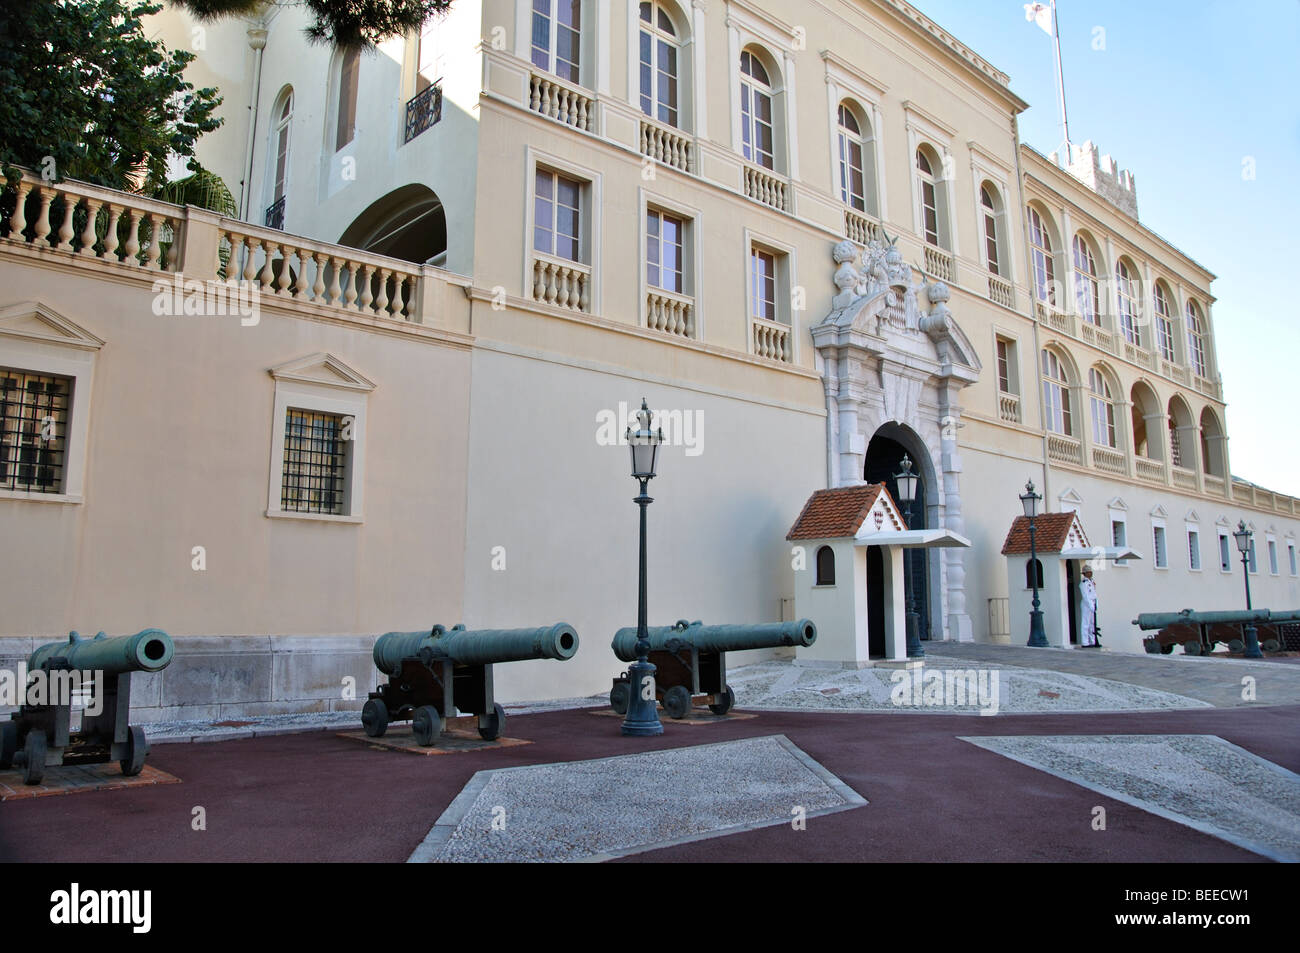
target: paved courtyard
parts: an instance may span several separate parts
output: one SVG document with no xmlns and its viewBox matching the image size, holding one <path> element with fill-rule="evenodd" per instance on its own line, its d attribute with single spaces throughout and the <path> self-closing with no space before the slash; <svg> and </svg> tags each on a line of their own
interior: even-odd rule
<svg viewBox="0 0 1300 953">
<path fill-rule="evenodd" d="M 336 737 L 349 718 L 252 719 L 238 726 L 171 725 L 150 730 L 157 741 L 202 737 L 218 743 L 157 743 L 149 762 L 181 783 L 0 803 L 0 860 L 455 861 L 495 860 L 730 861 L 1256 861 L 1300 859 L 1300 688 L 1298 667 L 1224 660 L 930 643 L 925 667 L 905 672 L 908 686 L 940 683 L 950 674 L 998 673 L 999 711 L 991 718 L 939 694 L 916 705 L 896 705 L 894 669 L 832 670 L 781 662 L 734 668 L 739 707 L 755 717 L 688 726 L 665 719 L 665 734 L 656 738 L 623 739 L 616 718 L 596 718 L 580 707 L 601 704 L 599 698 L 512 707 L 506 734 L 532 743 L 425 759 Z M 112 827 L 113 838 L 65 838 L 61 831 Z M 1243 700 L 1243 678 L 1253 679 L 1258 701 Z"/>
</svg>

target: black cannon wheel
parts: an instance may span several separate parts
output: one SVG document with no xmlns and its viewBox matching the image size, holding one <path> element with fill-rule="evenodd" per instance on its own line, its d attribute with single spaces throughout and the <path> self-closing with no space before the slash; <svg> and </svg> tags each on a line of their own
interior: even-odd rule
<svg viewBox="0 0 1300 953">
<path fill-rule="evenodd" d="M 28 733 L 24 750 L 24 767 L 23 772 L 24 782 L 29 785 L 36 785 L 42 781 L 45 771 L 45 764 L 47 749 L 47 744 L 44 732 L 39 730 L 33 730 Z"/>
<path fill-rule="evenodd" d="M 390 721 L 388 709 L 382 699 L 372 698 L 367 701 L 363 707 L 361 717 L 365 734 L 370 737 L 375 738 L 383 737 Z"/>
<path fill-rule="evenodd" d="M 626 715 L 630 701 L 630 686 L 628 682 L 623 680 L 616 680 L 611 689 L 609 697 L 611 707 L 618 715 Z"/>
<path fill-rule="evenodd" d="M 127 755 L 119 762 L 123 776 L 136 776 L 142 772 L 149 749 L 144 729 L 139 726 L 130 726 L 128 730 L 127 749 Z"/>
<path fill-rule="evenodd" d="M 500 704 L 494 704 L 493 711 L 480 721 L 478 729 L 480 735 L 484 740 L 491 741 L 496 740 L 503 729 L 506 719 L 506 715 L 503 708 Z"/>
<path fill-rule="evenodd" d="M 17 724 L 12 721 L 0 724 L 0 769 L 8 769 L 12 767 L 14 755 L 17 751 Z"/>
<path fill-rule="evenodd" d="M 1169 644 L 1161 645 L 1159 650 L 1161 654 L 1167 655 L 1172 653 L 1175 647 L 1176 646 L 1172 643 Z"/>
<path fill-rule="evenodd" d="M 726 686 L 722 694 L 723 698 L 722 702 L 708 705 L 709 710 L 715 714 L 721 716 L 726 714 L 735 706 L 735 695 L 733 690 L 730 686 Z"/>
<path fill-rule="evenodd" d="M 674 719 L 683 719 L 691 710 L 692 697 L 690 692 L 686 687 L 678 685 L 671 688 L 666 691 L 663 698 L 663 706 L 666 712 Z"/>
<path fill-rule="evenodd" d="M 1239 639 L 1231 639 L 1228 644 L 1229 650 L 1234 653 L 1241 653 L 1244 649 L 1244 642 Z"/>
<path fill-rule="evenodd" d="M 1198 641 L 1190 640 L 1182 644 L 1186 655 L 1197 655 L 1201 654 L 1201 643 Z"/>
<path fill-rule="evenodd" d="M 1275 639 L 1268 639 L 1261 643 L 1261 647 L 1263 650 L 1272 652 L 1277 651 L 1280 647 L 1279 641 Z"/>
<path fill-rule="evenodd" d="M 435 707 L 427 705 L 415 709 L 412 721 L 414 737 L 421 746 L 430 746 L 434 744 L 441 734 L 440 714 Z"/>
</svg>

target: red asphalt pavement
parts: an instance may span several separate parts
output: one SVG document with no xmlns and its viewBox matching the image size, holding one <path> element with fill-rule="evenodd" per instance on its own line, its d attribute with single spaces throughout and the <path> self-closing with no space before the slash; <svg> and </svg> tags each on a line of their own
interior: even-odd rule
<svg viewBox="0 0 1300 953">
<path fill-rule="evenodd" d="M 214 743 L 156 745 L 149 763 L 182 779 L 181 784 L 54 796 L 0 803 L 0 861 L 221 861 L 404 861 L 464 785 L 478 770 L 584 759 L 781 733 L 870 801 L 866 807 L 808 820 L 804 832 L 782 825 L 633 855 L 625 861 L 932 861 L 1239 862 L 1265 859 L 1241 848 L 958 740 L 958 736 L 1066 734 L 1213 734 L 1292 771 L 1300 771 L 1300 705 L 1278 708 L 1060 715 L 833 714 L 760 712 L 758 718 L 699 726 L 668 725 L 663 737 L 623 739 L 617 719 L 570 711 L 511 717 L 506 734 L 535 744 L 429 757 L 373 749 L 323 731 Z M 1092 831 L 1092 808 L 1106 807 L 1107 831 Z M 195 806 L 206 811 L 206 831 L 190 828 Z"/>
</svg>

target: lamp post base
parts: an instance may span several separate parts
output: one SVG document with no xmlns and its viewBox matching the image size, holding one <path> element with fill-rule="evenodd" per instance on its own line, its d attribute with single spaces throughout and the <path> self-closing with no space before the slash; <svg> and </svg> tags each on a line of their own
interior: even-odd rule
<svg viewBox="0 0 1300 953">
<path fill-rule="evenodd" d="M 1255 626 L 1249 624 L 1244 627 L 1245 645 L 1242 657 L 1255 659 L 1264 657 L 1259 645 L 1257 635 L 1257 631 Z"/>
<path fill-rule="evenodd" d="M 906 614 L 906 653 L 908 658 L 925 658 L 925 652 L 919 636 L 919 613 L 913 610 Z"/>
<path fill-rule="evenodd" d="M 622 734 L 626 736 L 653 736 L 663 734 L 664 729 L 659 719 L 654 682 L 654 675 L 657 669 L 652 663 L 638 661 L 629 665 L 628 671 L 630 694 L 627 712 L 621 727 Z"/>
<path fill-rule="evenodd" d="M 1040 610 L 1031 612 L 1031 618 L 1030 635 L 1027 645 L 1033 647 L 1048 647 L 1049 644 L 1046 638 L 1045 632 L 1043 611 Z"/>
</svg>

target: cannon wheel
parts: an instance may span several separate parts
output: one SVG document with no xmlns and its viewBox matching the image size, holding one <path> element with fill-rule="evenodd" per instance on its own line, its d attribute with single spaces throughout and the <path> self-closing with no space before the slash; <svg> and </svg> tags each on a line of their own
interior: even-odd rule
<svg viewBox="0 0 1300 953">
<path fill-rule="evenodd" d="M 127 755 L 119 762 L 123 776 L 137 776 L 143 769 L 149 748 L 144 729 L 139 726 L 130 726 L 128 731 L 127 746 Z"/>
<path fill-rule="evenodd" d="M 630 695 L 630 684 L 624 680 L 615 680 L 609 696 L 610 705 L 614 712 L 620 715 L 625 715 L 628 711 Z"/>
<path fill-rule="evenodd" d="M 496 740 L 503 729 L 506 719 L 506 715 L 503 708 L 500 704 L 494 704 L 492 713 L 484 716 L 487 722 L 487 726 L 480 722 L 478 729 L 480 735 L 484 740 L 491 741 Z"/>
<path fill-rule="evenodd" d="M 1239 653 L 1244 651 L 1244 642 L 1239 639 L 1232 639 L 1228 644 L 1229 650 L 1234 653 Z"/>
<path fill-rule="evenodd" d="M 724 692 L 722 693 L 723 701 L 719 703 L 709 705 L 709 710 L 715 714 L 720 716 L 724 715 L 734 707 L 735 703 L 735 695 L 733 690 L 730 686 L 726 686 Z"/>
<path fill-rule="evenodd" d="M 1277 651 L 1280 647 L 1278 639 L 1269 639 L 1261 642 L 1261 648 L 1266 651 Z"/>
<path fill-rule="evenodd" d="M 1197 655 L 1201 654 L 1201 645 L 1199 641 L 1190 640 L 1182 644 L 1186 655 Z"/>
<path fill-rule="evenodd" d="M 13 757 L 17 750 L 17 724 L 12 721 L 0 724 L 0 769 L 8 769 L 12 767 Z"/>
<path fill-rule="evenodd" d="M 413 717 L 413 731 L 416 741 L 423 746 L 430 746 L 434 744 L 441 734 L 441 725 L 439 711 L 433 706 L 426 705 L 416 708 Z"/>
<path fill-rule="evenodd" d="M 663 705 L 666 712 L 674 719 L 683 719 L 689 712 L 692 705 L 692 697 L 690 692 L 685 686 L 677 685 L 667 690 L 663 697 Z"/>
<path fill-rule="evenodd" d="M 23 772 L 24 782 L 29 785 L 37 785 L 42 781 L 45 771 L 45 764 L 47 749 L 47 744 L 44 732 L 39 730 L 33 730 L 28 733 L 24 750 L 24 768 Z"/>
<path fill-rule="evenodd" d="M 373 698 L 367 701 L 363 707 L 361 718 L 366 736 L 377 738 L 384 736 L 389 723 L 389 713 L 386 705 L 381 699 Z"/>
<path fill-rule="evenodd" d="M 1161 645 L 1159 650 L 1161 654 L 1167 655 L 1172 653 L 1175 647 L 1176 646 L 1172 643 L 1169 644 Z"/>
</svg>

